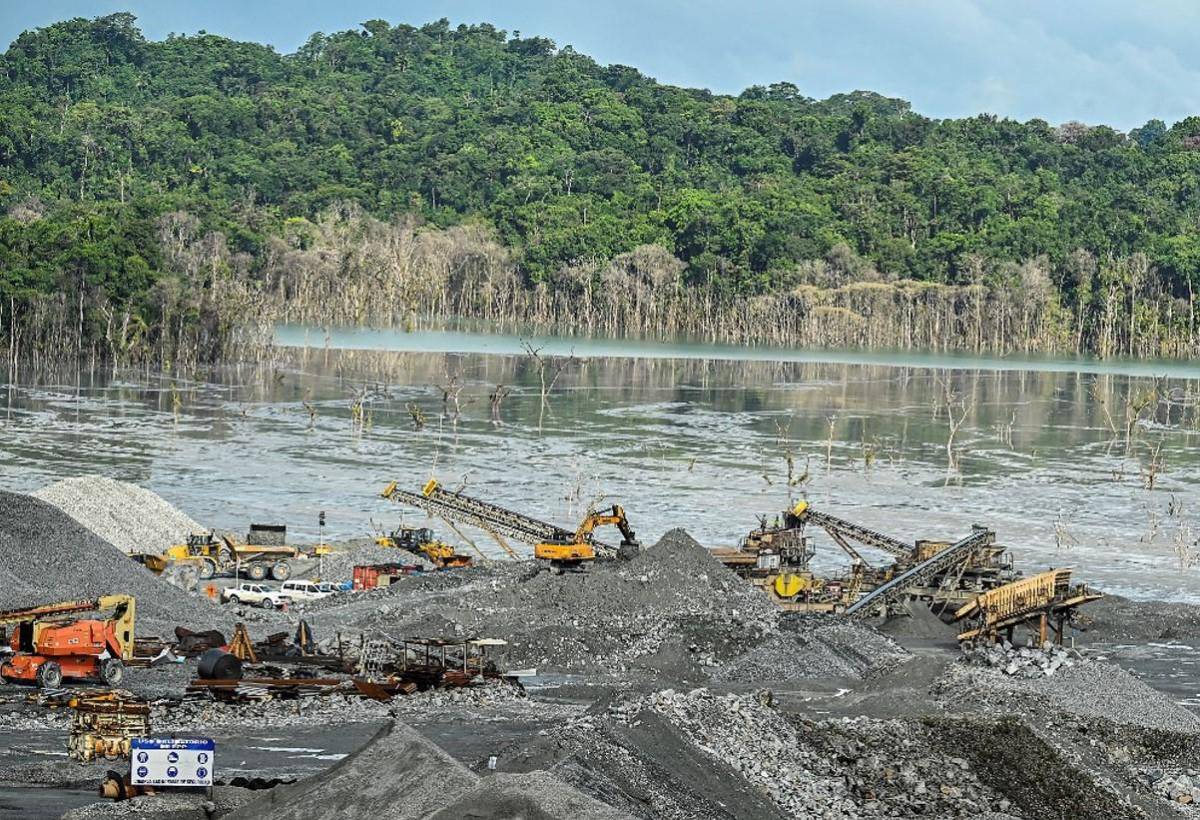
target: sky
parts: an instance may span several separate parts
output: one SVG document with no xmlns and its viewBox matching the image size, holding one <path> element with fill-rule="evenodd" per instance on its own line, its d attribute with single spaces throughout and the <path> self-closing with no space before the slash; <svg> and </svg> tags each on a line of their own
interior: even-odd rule
<svg viewBox="0 0 1200 820">
<path fill-rule="evenodd" d="M 789 81 L 812 98 L 861 89 L 910 100 L 916 111 L 935 118 L 991 113 L 1023 120 L 1040 117 L 1054 124 L 1074 120 L 1129 130 L 1157 117 L 1169 124 L 1200 111 L 1200 4 L 1192 0 L 1156 0 L 1152 3 L 1105 0 L 772 0 L 729 2 L 710 0 L 639 0 L 635 2 L 424 0 L 90 0 L 0 0 L 0 41 L 7 46 L 21 31 L 72 17 L 94 17 L 118 11 L 134 12 L 145 35 L 153 39 L 200 31 L 268 43 L 282 52 L 292 52 L 313 33 L 353 29 L 370 18 L 417 25 L 444 17 L 458 23 L 489 22 L 505 30 L 548 37 L 605 63 L 626 63 L 663 82 L 735 94 L 750 85 Z"/>
</svg>

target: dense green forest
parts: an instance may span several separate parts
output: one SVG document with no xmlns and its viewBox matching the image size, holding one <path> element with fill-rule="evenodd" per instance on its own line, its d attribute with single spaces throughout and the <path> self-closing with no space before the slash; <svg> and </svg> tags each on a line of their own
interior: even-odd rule
<svg viewBox="0 0 1200 820">
<path fill-rule="evenodd" d="M 320 321 L 400 322 L 447 311 L 492 318 L 560 323 L 591 332 L 683 332 L 737 340 L 1191 356 L 1197 349 L 1192 293 L 1200 277 L 1200 117 L 1168 126 L 1156 120 L 1126 135 L 1108 127 L 1012 121 L 985 114 L 955 121 L 924 118 L 903 101 L 861 91 L 816 101 L 788 82 L 750 88 L 735 97 L 663 85 L 627 66 L 605 66 L 549 39 L 439 21 L 418 27 L 369 20 L 356 30 L 314 35 L 294 55 L 203 33 L 148 42 L 128 14 L 73 20 L 22 34 L 0 58 L 0 324 L 9 349 L 51 356 L 57 349 L 128 358 L 169 353 L 186 338 L 197 357 L 220 355 L 238 324 L 285 316 Z"/>
</svg>

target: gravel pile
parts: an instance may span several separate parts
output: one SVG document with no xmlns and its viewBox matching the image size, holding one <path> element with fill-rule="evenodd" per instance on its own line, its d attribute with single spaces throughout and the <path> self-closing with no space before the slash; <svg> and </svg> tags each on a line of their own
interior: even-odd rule
<svg viewBox="0 0 1200 820">
<path fill-rule="evenodd" d="M 943 706 L 957 711 L 986 713 L 996 715 L 1023 713 L 1032 715 L 1067 714 L 1077 718 L 1106 720 L 1116 724 L 1175 732 L 1200 733 L 1200 717 L 1113 664 L 1097 660 L 1087 659 L 1059 669 L 1052 677 L 1041 676 L 1032 678 L 1007 675 L 1001 668 L 983 667 L 963 662 L 951 664 L 931 686 L 930 693 Z"/>
<path fill-rule="evenodd" d="M 892 640 L 864 624 L 850 621 L 838 616 L 806 616 L 785 615 L 781 622 L 781 633 L 769 638 L 757 647 L 727 663 L 713 673 L 713 680 L 734 683 L 758 683 L 823 678 L 867 679 L 883 673 L 903 663 L 910 657 L 909 653 Z"/>
<path fill-rule="evenodd" d="M 935 749 L 922 729 L 901 721 L 882 721 L 865 718 L 812 722 L 791 718 L 770 706 L 770 694 L 762 691 L 754 696 L 718 695 L 703 688 L 686 693 L 665 690 L 614 705 L 609 714 L 617 721 L 635 725 L 647 711 L 662 716 L 717 766 L 728 766 L 766 795 L 785 817 L 814 817 L 814 807 L 820 807 L 820 817 L 830 820 L 849 820 L 866 817 L 973 817 L 989 811 L 1010 811 L 1010 802 L 980 782 L 965 759 L 950 757 Z"/>
<path fill-rule="evenodd" d="M 387 589 L 358 596 L 347 602 L 321 604 L 311 610 L 323 633 L 349 629 L 383 632 L 397 638 L 416 635 L 496 637 L 510 643 L 496 658 L 511 668 L 528 666 L 573 671 L 649 671 L 672 680 L 702 681 L 710 670 L 751 648 L 773 633 L 781 612 L 760 592 L 724 568 L 709 552 L 680 530 L 668 533 L 659 543 L 628 562 L 597 562 L 583 571 L 558 575 L 539 569 L 534 562 L 498 562 L 470 569 L 403 578 Z"/>
<path fill-rule="evenodd" d="M 975 665 L 999 669 L 1006 675 L 1028 678 L 1051 677 L 1060 670 L 1071 667 L 1083 657 L 1077 652 L 1048 643 L 1040 648 L 1032 647 L 1017 648 L 1006 641 L 1001 644 L 982 645 L 963 652 L 963 662 Z"/>
<path fill-rule="evenodd" d="M 230 619 L 220 607 L 205 599 L 190 596 L 148 572 L 60 509 L 30 496 L 0 491 L 0 610 L 119 593 L 134 595 L 137 600 L 138 634 L 168 634 L 175 624 L 205 627 L 228 628 Z"/>
<path fill-rule="evenodd" d="M 1190 805 L 1200 807 L 1200 771 L 1190 770 L 1183 772 L 1167 773 L 1160 769 L 1154 769 L 1141 771 L 1141 777 L 1154 793 L 1172 802 L 1182 805 Z"/>
<path fill-rule="evenodd" d="M 158 553 L 175 544 L 185 543 L 188 534 L 204 530 L 202 526 L 151 491 L 133 484 L 95 475 L 62 480 L 39 490 L 32 495 L 62 510 L 95 534 L 127 553 Z"/>
</svg>

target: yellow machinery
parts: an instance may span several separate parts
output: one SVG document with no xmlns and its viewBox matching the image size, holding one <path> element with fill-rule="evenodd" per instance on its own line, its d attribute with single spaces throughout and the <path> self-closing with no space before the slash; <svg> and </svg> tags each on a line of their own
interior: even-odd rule
<svg viewBox="0 0 1200 820">
<path fill-rule="evenodd" d="M 160 554 L 138 554 L 130 557 L 157 574 L 172 569 L 193 570 L 199 580 L 208 580 L 222 572 L 228 573 L 240 569 L 241 573 L 253 581 L 261 581 L 268 577 L 281 582 L 291 577 L 291 561 L 305 557 L 320 557 L 332 553 L 332 548 L 324 543 L 317 544 L 307 554 L 297 547 L 281 543 L 269 544 L 245 543 L 227 535 L 218 535 L 212 532 L 190 534 L 185 544 L 173 545 Z"/>
<path fill-rule="evenodd" d="M 1078 606 L 1102 598 L 1101 594 L 1090 591 L 1086 585 L 1071 585 L 1071 570 L 1067 568 L 1055 569 L 982 592 L 955 612 L 955 620 L 974 619 L 976 625 L 958 634 L 959 641 L 967 641 L 982 637 L 994 643 L 1003 631 L 1011 642 L 1016 626 L 1036 623 L 1039 644 L 1047 642 L 1053 629 L 1056 642 L 1063 643 L 1065 625 Z"/>
<path fill-rule="evenodd" d="M 132 596 L 120 594 L 0 612 L 0 625 L 11 625 L 10 645 L 13 652 L 0 665 L 0 675 L 3 679 L 34 682 L 42 688 L 58 688 L 65 678 L 92 679 L 113 686 L 118 685 L 123 677 L 124 663 L 132 659 L 134 650 L 135 601 Z M 82 613 L 110 613 L 105 618 L 79 618 Z"/>
<path fill-rule="evenodd" d="M 457 553 L 454 547 L 434 538 L 432 528 L 414 528 L 401 526 L 388 535 L 378 537 L 375 542 L 381 546 L 395 547 L 426 557 L 438 568 L 458 568 L 470 566 L 472 562 L 471 557 Z"/>
<path fill-rule="evenodd" d="M 568 539 L 543 541 L 535 545 L 534 552 L 535 558 L 549 562 L 552 567 L 558 570 L 580 568 L 584 562 L 595 560 L 596 552 L 593 543 L 593 531 L 600 526 L 616 526 L 622 534 L 622 541 L 619 548 L 619 553 L 631 551 L 635 552 L 641 547 L 629 524 L 623 508 L 619 505 L 613 505 L 609 510 L 589 513 L 580 524 L 572 537 Z"/>
<path fill-rule="evenodd" d="M 595 558 L 628 558 L 636 555 L 640 547 L 621 507 L 616 505 L 606 511 L 590 513 L 574 531 L 569 530 L 458 492 L 452 492 L 442 488 L 436 479 L 430 479 L 419 493 L 399 489 L 396 482 L 390 482 L 381 494 L 394 502 L 410 504 L 440 518 L 453 528 L 455 522 L 476 526 L 490 534 L 511 558 L 519 557 L 505 540 L 510 538 L 534 545 L 536 557 L 550 562 L 555 569 L 576 568 Z M 618 547 L 593 538 L 595 527 L 615 524 L 625 538 Z"/>
<path fill-rule="evenodd" d="M 148 736 L 150 729 L 149 720 L 150 708 L 148 704 L 125 693 L 113 691 L 104 694 L 72 699 L 69 703 L 74 709 L 68 743 L 68 757 L 81 762 L 87 762 L 100 758 L 112 759 L 130 757 L 131 738 Z"/>
</svg>

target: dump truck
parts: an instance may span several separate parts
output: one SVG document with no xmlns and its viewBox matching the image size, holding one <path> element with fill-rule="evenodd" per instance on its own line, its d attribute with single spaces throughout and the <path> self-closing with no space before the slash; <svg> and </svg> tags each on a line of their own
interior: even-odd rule
<svg viewBox="0 0 1200 820">
<path fill-rule="evenodd" d="M 161 554 L 136 554 L 131 557 L 158 575 L 168 571 L 192 571 L 199 580 L 208 580 L 216 575 L 237 573 L 254 581 L 262 581 L 268 577 L 279 582 L 288 580 L 292 574 L 292 561 L 330 554 L 330 548 L 324 543 L 314 545 L 308 552 L 286 543 L 286 525 L 252 524 L 244 542 L 230 535 L 220 535 L 212 531 L 189 534 L 186 543 L 170 547 Z"/>
</svg>

